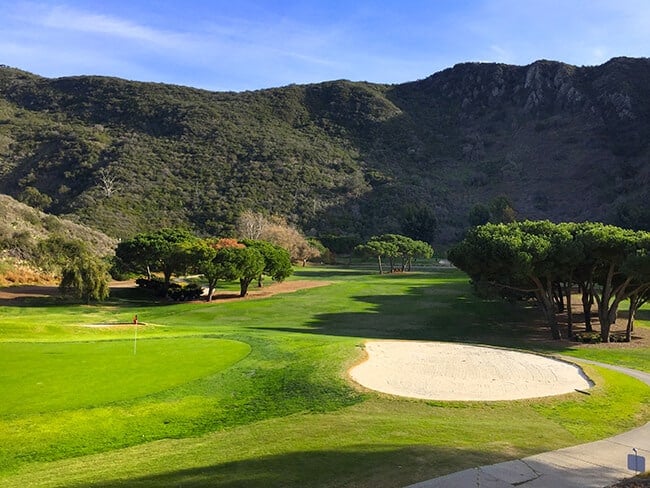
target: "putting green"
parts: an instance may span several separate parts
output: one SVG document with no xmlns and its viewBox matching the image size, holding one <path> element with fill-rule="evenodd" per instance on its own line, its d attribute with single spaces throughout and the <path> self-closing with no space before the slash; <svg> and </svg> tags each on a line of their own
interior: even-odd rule
<svg viewBox="0 0 650 488">
<path fill-rule="evenodd" d="M 211 338 L 171 338 L 138 340 L 135 355 L 133 340 L 57 343 L 0 343 L 0 382 L 5 390 L 14 394 L 3 395 L 3 400 L 0 404 L 1 417 L 101 406 L 111 403 L 128 401 L 162 391 L 221 371 L 231 366 L 249 354 L 251 348 L 248 344 L 236 341 Z"/>
</svg>

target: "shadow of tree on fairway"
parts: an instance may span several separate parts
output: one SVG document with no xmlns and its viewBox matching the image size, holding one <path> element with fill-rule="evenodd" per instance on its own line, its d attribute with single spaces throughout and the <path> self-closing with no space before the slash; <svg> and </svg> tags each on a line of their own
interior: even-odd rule
<svg viewBox="0 0 650 488">
<path fill-rule="evenodd" d="M 352 278 L 353 277 L 367 276 L 373 272 L 368 269 L 348 268 L 337 267 L 335 268 L 316 268 L 318 269 L 310 268 L 294 268 L 294 276 L 303 278 L 304 279 L 324 279 L 328 280 Z"/>
<path fill-rule="evenodd" d="M 66 307 L 86 304 L 78 300 L 64 297 L 60 292 L 58 287 L 52 286 L 25 286 L 23 287 L 8 287 L 0 288 L 0 306 L 30 308 L 47 308 Z M 99 302 L 92 302 L 90 306 L 118 305 L 124 308 L 135 308 L 142 307 L 144 303 L 149 307 L 174 305 L 180 303 L 162 298 L 152 296 L 151 291 L 135 288 L 111 288 L 109 297 L 105 301 Z"/>
<path fill-rule="evenodd" d="M 550 340 L 550 333 L 536 307 L 521 303 L 513 304 L 498 300 L 482 300 L 473 295 L 468 285 L 451 282 L 426 286 L 414 286 L 397 295 L 363 295 L 351 297 L 355 300 L 371 306 L 360 312 L 342 312 L 318 314 L 306 324 L 294 327 L 258 327 L 253 328 L 287 332 L 352 337 L 388 339 L 433 340 L 469 343 L 473 342 L 505 346 L 530 345 L 531 341 L 543 345 Z"/>
<path fill-rule="evenodd" d="M 371 487 L 375 488 L 403 486 L 459 470 L 490 463 L 500 462 L 513 458 L 504 454 L 452 448 L 443 448 L 420 445 L 410 446 L 392 446 L 359 445 L 339 450 L 293 452 L 285 454 L 170 471 L 163 473 L 131 478 L 92 482 L 92 486 L 100 488 L 117 487 L 179 487 L 261 488 L 278 487 L 286 488 L 333 487 Z M 84 483 L 65 485 L 80 488 L 88 485 Z"/>
<path fill-rule="evenodd" d="M 635 319 L 638 320 L 646 321 L 650 321 L 650 309 L 648 308 L 643 308 L 645 309 L 638 310 L 635 315 Z"/>
</svg>

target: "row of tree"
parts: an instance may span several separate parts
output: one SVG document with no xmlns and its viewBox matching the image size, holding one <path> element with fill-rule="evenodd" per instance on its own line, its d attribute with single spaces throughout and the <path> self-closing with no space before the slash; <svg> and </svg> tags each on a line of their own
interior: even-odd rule
<svg viewBox="0 0 650 488">
<path fill-rule="evenodd" d="M 240 280 L 240 295 L 245 296 L 251 283 L 256 279 L 261 287 L 263 275 L 268 276 L 277 281 L 282 281 L 292 273 L 292 265 L 289 252 L 281 247 L 266 241 L 245 239 L 240 242 L 235 239 L 221 238 L 202 239 L 185 230 L 167 228 L 151 232 L 138 234 L 132 238 L 119 243 L 116 250 L 115 266 L 118 271 L 146 274 L 151 281 L 153 272 L 160 272 L 163 276 L 163 293 L 169 289 L 172 276 L 193 273 L 203 275 L 208 285 L 207 301 L 210 301 L 219 280 Z"/>
<path fill-rule="evenodd" d="M 377 259 L 380 274 L 384 273 L 382 259 L 389 259 L 390 271 L 410 271 L 413 260 L 417 258 L 429 258 L 433 256 L 433 249 L 428 243 L 397 234 L 385 234 L 372 237 L 369 241 L 364 244 L 358 245 L 355 249 L 355 253 L 364 256 L 370 256 Z"/>
<path fill-rule="evenodd" d="M 581 292 L 586 331 L 591 331 L 591 308 L 595 301 L 597 305 L 601 341 L 611 341 L 610 329 L 616 320 L 619 306 L 625 299 L 630 301 L 626 339 L 630 340 L 634 316 L 639 307 L 650 298 L 650 232 L 634 231 L 599 223 L 552 223 L 548 221 L 524 221 L 504 224 L 486 224 L 470 230 L 464 240 L 451 249 L 448 255 L 453 264 L 468 274 L 476 287 L 488 284 L 502 290 L 533 294 L 544 313 L 554 339 L 560 339 L 562 334 L 558 324 L 557 313 L 567 307 L 567 334 L 571 338 L 573 322 L 571 311 L 572 290 L 577 286 Z"/>
</svg>

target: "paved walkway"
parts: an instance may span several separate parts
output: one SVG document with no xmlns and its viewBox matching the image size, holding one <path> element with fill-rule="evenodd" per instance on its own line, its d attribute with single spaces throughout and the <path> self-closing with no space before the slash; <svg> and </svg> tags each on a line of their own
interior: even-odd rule
<svg viewBox="0 0 650 488">
<path fill-rule="evenodd" d="M 535 488 L 601 488 L 635 475 L 634 471 L 627 469 L 628 455 L 633 453 L 633 448 L 637 449 L 638 455 L 646 458 L 646 469 L 650 469 L 650 421 L 646 425 L 611 438 L 540 454 L 517 460 L 470 469 L 411 485 L 406 488 L 510 488 L 514 487 Z M 650 374 L 630 369 L 577 358 L 564 357 L 563 359 L 591 364 L 625 373 L 650 385 Z"/>
</svg>

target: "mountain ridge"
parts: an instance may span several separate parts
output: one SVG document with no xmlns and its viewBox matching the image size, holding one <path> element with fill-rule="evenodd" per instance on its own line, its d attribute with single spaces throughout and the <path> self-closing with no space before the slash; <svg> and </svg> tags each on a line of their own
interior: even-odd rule
<svg viewBox="0 0 650 488">
<path fill-rule="evenodd" d="M 468 224 L 467 215 L 474 205 L 487 205 L 495 196 L 507 195 L 522 218 L 548 218 L 552 220 L 601 220 L 626 225 L 645 225 L 648 216 L 643 213 L 650 179 L 650 59 L 618 57 L 596 67 L 578 67 L 544 59 L 523 67 L 494 63 L 461 63 L 420 80 L 393 85 L 341 80 L 244 92 L 216 92 L 174 85 L 128 81 L 110 77 L 82 76 L 49 79 L 11 68 L 0 68 L 0 191 L 27 200 L 32 197 L 56 214 L 70 214 L 119 238 L 157 226 L 187 223 L 202 233 L 229 233 L 238 213 L 248 208 L 282 214 L 311 234 L 353 234 L 363 238 L 382 232 L 400 232 L 405 209 L 415 206 L 431 208 L 439 220 L 439 241 L 452 242 Z M 102 182 L 102 176 L 114 179 L 111 192 Z"/>
</svg>

